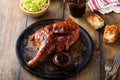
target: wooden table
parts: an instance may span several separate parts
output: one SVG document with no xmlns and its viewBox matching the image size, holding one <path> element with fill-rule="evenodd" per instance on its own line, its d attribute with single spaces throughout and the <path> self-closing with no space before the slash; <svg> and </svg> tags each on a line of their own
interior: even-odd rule
<svg viewBox="0 0 120 80">
<path fill-rule="evenodd" d="M 63 4 L 63 1 L 61 0 L 51 0 L 51 4 L 49 9 L 47 13 L 44 15 L 40 17 L 36 18 L 34 18 L 24 15 L 21 11 L 19 7 L 19 0 L 0 0 L 0 80 L 47 80 L 39 77 L 37 77 L 29 73 L 28 71 L 24 70 L 22 66 L 21 67 L 17 59 L 15 51 L 15 47 L 16 41 L 21 32 L 29 25 L 39 20 L 48 19 L 59 18 L 61 19 L 70 17 L 76 22 L 84 28 L 90 35 L 94 43 L 94 50 L 93 54 L 92 59 L 88 65 L 78 74 L 73 77 L 66 79 L 67 80 L 104 80 L 104 74 L 105 76 L 104 67 L 105 61 L 108 59 L 113 59 L 117 52 L 119 51 L 120 47 L 120 33 L 116 42 L 112 44 L 105 44 L 102 39 L 103 35 L 104 27 L 102 29 L 98 30 L 94 30 L 88 23 L 86 19 L 89 14 L 93 13 L 89 10 L 88 6 L 87 8 L 85 16 L 81 18 L 74 18 L 69 15 L 69 10 L 67 5 Z M 105 24 L 118 24 L 116 25 L 120 26 L 120 14 L 112 13 L 104 15 L 99 15 L 105 20 Z M 118 72 L 118 76 L 117 80 L 120 80 L 120 69 Z"/>
</svg>

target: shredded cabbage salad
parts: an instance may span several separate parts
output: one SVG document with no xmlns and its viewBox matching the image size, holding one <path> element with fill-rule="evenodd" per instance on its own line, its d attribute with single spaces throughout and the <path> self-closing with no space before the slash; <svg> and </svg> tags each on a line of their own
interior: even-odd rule
<svg viewBox="0 0 120 80">
<path fill-rule="evenodd" d="M 22 7 L 26 10 L 31 12 L 35 12 L 43 10 L 45 7 L 46 9 L 46 7 L 48 4 L 48 0 L 22 0 L 21 3 Z"/>
</svg>

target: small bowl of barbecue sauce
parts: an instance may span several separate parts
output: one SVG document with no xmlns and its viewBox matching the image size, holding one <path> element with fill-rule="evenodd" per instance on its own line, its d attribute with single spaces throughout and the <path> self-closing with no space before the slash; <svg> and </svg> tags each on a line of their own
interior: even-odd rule
<svg viewBox="0 0 120 80">
<path fill-rule="evenodd" d="M 56 54 L 55 54 L 53 58 L 53 60 L 54 64 L 58 66 L 59 68 L 63 69 L 69 66 L 71 62 L 71 58 L 70 57 L 67 53 L 61 52 Z"/>
</svg>

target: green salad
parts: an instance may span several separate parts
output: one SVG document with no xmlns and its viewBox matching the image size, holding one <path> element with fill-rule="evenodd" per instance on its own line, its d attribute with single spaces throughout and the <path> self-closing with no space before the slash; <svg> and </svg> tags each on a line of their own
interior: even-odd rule
<svg viewBox="0 0 120 80">
<path fill-rule="evenodd" d="M 46 9 L 46 7 L 48 4 L 48 0 L 22 0 L 21 3 L 22 7 L 26 10 L 31 12 L 35 12 L 43 10 L 45 7 Z"/>
</svg>

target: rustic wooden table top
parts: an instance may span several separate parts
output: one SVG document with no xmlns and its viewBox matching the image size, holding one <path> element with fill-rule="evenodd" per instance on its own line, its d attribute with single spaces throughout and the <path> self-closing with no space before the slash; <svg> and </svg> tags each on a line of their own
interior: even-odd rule
<svg viewBox="0 0 120 80">
<path fill-rule="evenodd" d="M 67 5 L 62 3 L 64 2 L 61 0 L 51 0 L 51 4 L 46 14 L 40 17 L 36 18 L 29 17 L 22 13 L 19 7 L 19 0 L 0 0 L 0 80 L 47 80 L 33 75 L 24 69 L 23 68 L 19 63 L 17 59 L 15 51 L 15 47 L 16 41 L 21 32 L 29 25 L 39 20 L 50 19 L 55 19 L 53 18 L 61 19 L 70 17 L 71 18 L 77 23 L 83 27 L 90 35 L 94 44 L 94 49 L 92 58 L 89 64 L 79 73 L 73 77 L 66 79 L 67 80 L 104 80 L 105 75 L 104 66 L 106 60 L 109 59 L 113 59 L 117 52 L 119 51 L 120 47 L 120 33 L 116 42 L 112 44 L 105 44 L 102 39 L 103 35 L 104 27 L 102 29 L 98 30 L 94 30 L 88 23 L 86 19 L 88 15 L 89 15 L 92 13 L 89 9 L 88 7 L 87 7 L 85 16 L 81 18 L 74 18 L 69 15 L 69 10 Z M 116 25 L 120 26 L 120 14 L 112 13 L 104 15 L 99 15 L 105 20 L 105 24 L 118 24 Z M 118 72 L 118 76 L 116 80 L 120 80 L 120 69 Z"/>
</svg>

